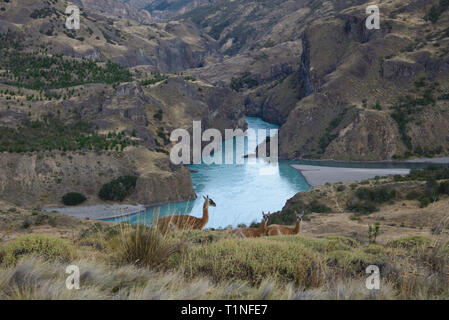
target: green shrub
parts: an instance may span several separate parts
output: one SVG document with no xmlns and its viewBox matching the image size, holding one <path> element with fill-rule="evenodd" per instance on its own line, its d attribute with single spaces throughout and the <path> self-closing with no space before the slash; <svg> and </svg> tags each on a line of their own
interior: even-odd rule
<svg viewBox="0 0 449 320">
<path fill-rule="evenodd" d="M 136 185 L 137 177 L 131 176 L 122 176 L 117 178 L 106 184 L 102 187 L 98 194 L 101 199 L 105 201 L 108 200 L 114 201 L 118 200 L 119 201 L 123 201 L 126 197 Z"/>
<path fill-rule="evenodd" d="M 2 253 L 2 259 L 1 263 L 7 266 L 15 265 L 22 256 L 29 255 L 36 255 L 48 260 L 55 260 L 63 262 L 68 262 L 72 260 L 75 254 L 73 247 L 65 240 L 47 235 L 26 235 L 4 245 L 0 250 Z"/>
<path fill-rule="evenodd" d="M 419 199 L 420 203 L 420 207 L 423 208 L 428 206 L 432 201 L 432 199 L 428 196 L 424 196 Z"/>
<path fill-rule="evenodd" d="M 406 237 L 395 240 L 393 240 L 387 243 L 387 246 L 391 247 L 396 248 L 410 249 L 416 247 L 427 246 L 431 243 L 431 239 L 421 236 L 408 236 L 410 237 Z"/>
<path fill-rule="evenodd" d="M 86 200 L 86 198 L 83 194 L 75 192 L 71 192 L 66 194 L 62 197 L 62 203 L 63 201 L 64 205 L 76 205 L 80 204 Z"/>
<path fill-rule="evenodd" d="M 449 195 L 449 181 L 443 181 L 445 182 L 441 182 L 438 189 L 438 192 L 442 194 L 446 194 Z"/>
<path fill-rule="evenodd" d="M 396 196 L 396 190 L 394 189 L 390 189 L 386 187 L 384 187 L 373 189 L 365 188 L 363 187 L 356 190 L 356 197 L 360 199 L 361 200 L 365 200 L 377 203 L 381 203 L 389 201 L 395 198 Z"/>
<path fill-rule="evenodd" d="M 377 211 L 377 207 L 375 203 L 365 200 L 361 200 L 363 201 L 350 201 L 347 206 L 347 209 L 353 212 L 356 212 L 362 214 L 368 214 Z"/>
<path fill-rule="evenodd" d="M 314 200 L 308 205 L 308 209 L 312 212 L 317 213 L 328 213 L 332 211 L 329 207 L 325 205 L 320 203 L 316 200 Z"/>
<path fill-rule="evenodd" d="M 24 229 L 28 229 L 31 225 L 31 223 L 28 218 L 25 218 L 25 219 L 22 224 L 22 228 Z"/>
</svg>

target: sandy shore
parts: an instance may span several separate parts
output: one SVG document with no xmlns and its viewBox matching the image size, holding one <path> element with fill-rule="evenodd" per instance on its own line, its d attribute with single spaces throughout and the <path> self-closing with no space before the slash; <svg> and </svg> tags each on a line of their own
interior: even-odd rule
<svg viewBox="0 0 449 320">
<path fill-rule="evenodd" d="M 404 162 L 417 163 L 423 163 L 442 164 L 449 164 L 449 157 L 441 157 L 439 158 L 420 158 L 407 160 Z"/>
<path fill-rule="evenodd" d="M 49 211 L 56 211 L 62 214 L 68 215 L 80 219 L 84 219 L 88 218 L 94 220 L 98 220 L 130 215 L 136 213 L 143 211 L 146 209 L 144 205 L 125 205 L 114 204 L 112 205 L 94 205 L 86 206 L 64 207 L 47 207 L 42 210 Z"/>
<path fill-rule="evenodd" d="M 381 169 L 359 168 L 326 167 L 328 166 L 299 165 L 293 164 L 292 167 L 300 171 L 305 178 L 309 185 L 313 186 L 318 185 L 322 185 L 327 183 L 346 182 L 354 182 L 373 178 L 377 176 L 400 175 L 405 175 L 409 173 L 411 169 L 387 169 L 389 168 Z"/>
</svg>

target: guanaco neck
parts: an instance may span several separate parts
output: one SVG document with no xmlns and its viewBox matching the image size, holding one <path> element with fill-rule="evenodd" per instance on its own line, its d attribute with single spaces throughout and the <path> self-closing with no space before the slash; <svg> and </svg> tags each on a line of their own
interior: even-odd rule
<svg viewBox="0 0 449 320">
<path fill-rule="evenodd" d="M 203 215 L 201 220 L 204 226 L 205 225 L 206 225 L 208 221 L 209 216 L 208 215 L 208 204 L 206 200 L 203 205 Z"/>
<path fill-rule="evenodd" d="M 262 220 L 261 226 L 260 226 L 259 230 L 262 234 L 264 232 L 266 227 L 266 223 L 265 220 Z"/>
<path fill-rule="evenodd" d="M 300 231 L 300 221 L 297 220 L 296 223 L 294 230 L 294 231 L 297 235 Z"/>
</svg>

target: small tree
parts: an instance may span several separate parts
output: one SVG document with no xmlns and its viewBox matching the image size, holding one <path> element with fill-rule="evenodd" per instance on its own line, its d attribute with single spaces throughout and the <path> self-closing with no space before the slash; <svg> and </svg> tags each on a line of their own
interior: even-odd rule
<svg viewBox="0 0 449 320">
<path fill-rule="evenodd" d="M 86 199 L 86 198 L 83 194 L 75 192 L 71 192 L 66 194 L 62 197 L 62 203 L 63 201 L 64 205 L 77 205 L 85 201 Z"/>
</svg>

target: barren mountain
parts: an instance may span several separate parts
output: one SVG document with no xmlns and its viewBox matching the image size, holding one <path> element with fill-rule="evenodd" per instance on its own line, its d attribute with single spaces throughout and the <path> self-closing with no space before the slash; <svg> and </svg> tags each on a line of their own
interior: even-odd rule
<svg viewBox="0 0 449 320">
<path fill-rule="evenodd" d="M 87 196 L 89 203 L 99 202 L 98 193 L 103 185 L 120 176 L 137 176 L 137 185 L 126 200 L 146 204 L 193 199 L 196 195 L 191 185 L 190 174 L 186 168 L 172 165 L 167 157 L 171 148 L 170 133 L 176 128 L 191 129 L 193 120 L 201 120 L 203 128 L 245 128 L 243 98 L 229 88 L 217 87 L 180 74 L 163 74 L 168 71 L 182 70 L 201 61 L 202 43 L 208 41 L 192 23 L 173 22 L 149 25 L 90 12 L 82 11 L 80 31 L 71 31 L 64 28 L 66 1 L 47 1 L 40 3 L 29 1 L 1 2 L 0 16 L 1 28 L 0 46 L 3 58 L 0 64 L 0 143 L 1 178 L 0 193 L 2 198 L 20 205 L 39 206 L 57 203 L 66 192 L 80 192 Z M 119 31 L 113 26 L 121 23 L 129 31 Z"/>
<path fill-rule="evenodd" d="M 447 126 L 449 54 L 449 3 L 444 0 L 379 1 L 381 28 L 368 30 L 365 25 L 367 1 L 237 1 L 217 1 L 197 8 L 180 17 L 194 22 L 216 40 L 220 56 L 206 57 L 206 66 L 188 71 L 212 83 L 231 87 L 244 95 L 248 114 L 261 116 L 267 121 L 281 124 L 280 137 L 281 156 L 289 159 L 310 158 L 329 158 L 345 160 L 373 160 L 442 155 L 449 154 L 449 134 Z"/>
</svg>

